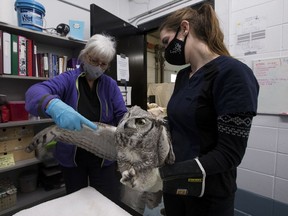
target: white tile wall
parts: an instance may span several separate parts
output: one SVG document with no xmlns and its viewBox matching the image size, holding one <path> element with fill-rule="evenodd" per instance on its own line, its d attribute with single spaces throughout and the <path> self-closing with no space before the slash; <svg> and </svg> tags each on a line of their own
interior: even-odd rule
<svg viewBox="0 0 288 216">
<path fill-rule="evenodd" d="M 274 181 L 274 176 L 264 174 L 248 170 L 249 169 L 238 168 L 238 173 L 237 182 L 238 188 L 258 194 L 266 197 L 271 198 L 273 197 L 273 193 L 274 187 L 273 189 Z"/>
<path fill-rule="evenodd" d="M 238 56 L 243 56 L 246 52 L 251 51 L 255 51 L 258 53 L 264 53 L 276 51 L 281 51 L 282 43 L 282 33 L 280 33 L 279 30 L 282 32 L 283 12 L 283 0 L 258 0 L 246 1 L 240 1 L 232 0 L 232 11 L 230 14 L 230 24 L 229 29 L 230 33 L 229 46 L 233 55 Z M 237 44 L 237 35 L 245 33 L 250 33 L 257 30 L 266 30 L 266 37 L 263 39 L 253 41 L 249 40 L 245 44 L 243 43 Z"/>
<path fill-rule="evenodd" d="M 232 0 L 232 10 L 234 10 L 235 8 L 235 12 L 232 11 L 232 17 L 230 17 L 232 22 L 237 23 L 236 20 L 243 20 L 247 18 L 252 17 L 259 16 L 257 17 L 264 20 L 259 20 L 259 22 L 265 26 L 263 27 L 269 27 L 282 24 L 283 18 L 283 0 L 243 0 L 239 1 L 235 0 Z M 254 26 L 250 26 L 251 29 L 254 29 L 260 25 L 256 25 Z M 249 1 L 250 6 L 246 5 L 246 7 L 244 2 L 248 2 Z M 238 2 L 236 7 L 234 2 Z M 241 4 L 242 6 L 239 5 Z"/>
<path fill-rule="evenodd" d="M 253 126 L 251 129 L 250 136 L 248 142 L 248 147 L 253 148 L 260 149 L 258 150 L 274 151 L 274 153 L 277 149 L 276 143 L 277 141 L 278 133 L 278 129 L 276 128 L 269 127 Z"/>
<path fill-rule="evenodd" d="M 278 132 L 278 142 L 277 151 L 280 153 L 288 154 L 288 129 L 279 129 Z M 288 162 L 287 165 L 288 167 Z M 288 171 L 288 168 L 287 169 Z"/>
<path fill-rule="evenodd" d="M 288 23 L 288 12 L 287 14 L 288 6 L 288 1 L 286 0 L 284 0 L 283 3 L 283 23 Z"/>
<path fill-rule="evenodd" d="M 258 115 L 253 121 L 253 125 L 251 131 L 246 153 L 241 164 L 239 165 L 237 183 L 239 188 L 286 203 L 288 204 L 288 167 L 288 129 L 286 129 L 288 126 L 287 117 L 281 117 L 274 115 Z"/>
<path fill-rule="evenodd" d="M 266 36 L 265 45 L 259 54 L 264 53 L 276 52 L 280 52 L 282 49 L 282 29 L 283 29 L 281 25 L 276 26 L 270 27 L 266 29 Z M 277 38 L 277 40 L 274 39 Z"/>
<path fill-rule="evenodd" d="M 264 151 L 256 149 L 247 148 L 245 155 L 242 162 L 239 166 L 241 168 L 247 169 L 269 175 L 274 175 L 275 173 L 276 152 Z"/>
<path fill-rule="evenodd" d="M 286 154 L 282 154 L 278 153 L 277 157 L 276 168 L 276 177 L 278 177 L 288 180 L 288 155 Z M 288 194 L 287 195 L 288 197 Z"/>
<path fill-rule="evenodd" d="M 221 29 L 222 30 L 224 35 L 229 35 L 229 17 L 230 13 L 229 13 L 231 5 L 231 1 L 229 0 L 223 0 L 219 3 L 215 2 L 215 9 L 217 12 L 217 14 L 221 14 L 221 16 L 218 16 Z M 227 47 L 228 49 L 229 43 L 229 37 L 224 37 L 224 40 L 225 44 Z"/>
<path fill-rule="evenodd" d="M 286 203 L 288 204 L 288 116 L 268 115 L 263 115 L 259 114 L 253 120 L 253 124 L 250 135 L 246 152 L 242 162 L 238 168 L 238 174 L 237 183 L 239 188 Z M 288 56 L 288 25 L 288 1 L 284 0 L 230 0 L 229 29 L 229 35 L 224 35 L 229 37 L 229 49 L 234 56 L 250 66 L 253 60 L 260 59 Z M 256 28 L 263 28 L 266 32 L 266 36 L 265 40 L 252 44 L 260 46 L 256 55 L 243 56 L 245 47 L 236 44 L 237 35 L 246 31 L 248 32 Z M 243 22 L 248 21 L 244 19 L 255 16 L 256 15 L 260 18 L 258 23 L 241 29 Z M 220 8 L 218 16 L 225 18 L 226 14 Z M 222 0 L 216 0 L 219 4 L 219 8 Z M 228 32 L 225 29 L 225 34 Z"/>
<path fill-rule="evenodd" d="M 283 26 L 282 34 L 283 32 L 282 39 L 282 48 L 283 50 L 287 50 L 288 48 L 288 39 L 287 41 L 288 35 L 288 24 L 286 24 L 284 25 Z M 286 14 L 288 14 L 287 12 Z M 288 11 L 288 8 L 287 9 Z"/>
<path fill-rule="evenodd" d="M 285 116 L 281 116 L 280 115 L 278 124 L 279 128 L 284 128 L 288 129 L 288 117 L 286 114 Z"/>
<path fill-rule="evenodd" d="M 272 115 L 258 115 L 253 118 L 253 123 L 251 123 L 255 126 L 272 127 L 276 128 L 277 126 L 278 128 L 278 118 Z"/>
<path fill-rule="evenodd" d="M 232 11 L 235 11 L 243 9 L 252 7 L 256 5 L 258 5 L 265 4 L 265 3 L 273 1 L 274 0 L 240 0 L 242 1 L 235 0 L 230 1 L 232 2 Z"/>
<path fill-rule="evenodd" d="M 275 181 L 275 192 L 274 199 L 281 202 L 286 203 L 288 203 L 288 180 L 286 179 L 276 178 Z"/>
</svg>

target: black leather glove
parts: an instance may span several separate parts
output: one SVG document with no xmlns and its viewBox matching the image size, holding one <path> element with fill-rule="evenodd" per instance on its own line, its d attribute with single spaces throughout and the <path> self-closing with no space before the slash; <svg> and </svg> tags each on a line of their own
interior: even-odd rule
<svg viewBox="0 0 288 216">
<path fill-rule="evenodd" d="M 159 168 L 160 175 L 163 181 L 163 192 L 166 193 L 178 195 L 183 195 L 201 197 L 203 196 L 205 189 L 205 181 L 206 173 L 199 160 L 196 157 L 196 159 L 179 162 L 171 165 L 167 165 L 163 167 Z"/>
</svg>

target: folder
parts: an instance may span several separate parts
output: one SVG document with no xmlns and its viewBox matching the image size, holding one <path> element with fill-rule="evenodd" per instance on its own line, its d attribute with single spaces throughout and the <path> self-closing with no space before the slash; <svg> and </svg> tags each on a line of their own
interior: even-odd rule
<svg viewBox="0 0 288 216">
<path fill-rule="evenodd" d="M 3 32 L 4 31 L 0 30 L 0 75 L 3 74 Z"/>
<path fill-rule="evenodd" d="M 34 59 L 34 49 L 33 40 L 26 38 L 26 56 L 27 76 L 34 76 L 32 75 L 36 73 L 34 72 L 33 74 L 33 65 L 35 64 Z"/>
<path fill-rule="evenodd" d="M 39 77 L 39 71 L 38 64 L 39 66 L 38 62 L 37 51 L 37 46 L 34 42 L 33 44 L 33 71 L 32 76 L 37 77 Z"/>
<path fill-rule="evenodd" d="M 18 39 L 18 63 L 19 61 L 18 68 L 18 75 L 21 76 L 26 76 L 27 74 L 27 67 L 26 50 L 26 38 L 24 36 L 20 36 L 19 34 Z"/>
<path fill-rule="evenodd" d="M 6 32 L 3 32 L 3 74 L 11 74 L 11 34 Z"/>
<path fill-rule="evenodd" d="M 11 74 L 14 75 L 18 75 L 18 66 L 19 62 L 18 57 L 18 35 L 12 34 L 11 35 Z"/>
</svg>

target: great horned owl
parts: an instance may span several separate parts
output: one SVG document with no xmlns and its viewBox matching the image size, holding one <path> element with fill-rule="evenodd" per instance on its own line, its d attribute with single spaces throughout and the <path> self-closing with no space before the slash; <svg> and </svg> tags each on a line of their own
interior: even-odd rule
<svg viewBox="0 0 288 216">
<path fill-rule="evenodd" d="M 159 191 L 162 187 L 162 183 L 157 169 L 165 164 L 170 164 L 174 163 L 175 157 L 172 148 L 169 132 L 166 127 L 163 119 L 155 117 L 150 113 L 135 105 L 126 113 L 116 128 L 102 123 L 96 123 L 98 127 L 96 131 L 84 126 L 81 131 L 74 131 L 62 129 L 54 125 L 47 128 L 35 135 L 31 143 L 26 149 L 29 153 L 37 148 L 45 149 L 45 146 L 53 140 L 73 144 L 85 149 L 102 158 L 110 160 L 117 160 L 119 169 L 122 177 L 120 181 L 124 184 L 134 189 L 141 191 Z"/>
<path fill-rule="evenodd" d="M 134 106 L 125 115 L 117 127 L 115 136 L 116 140 L 117 158 L 119 169 L 122 175 L 121 182 L 133 188 L 140 190 L 144 190 L 148 188 L 151 190 L 156 182 L 160 183 L 158 173 L 158 167 L 162 166 L 166 163 L 170 164 L 174 162 L 174 155 L 171 146 L 170 136 L 165 125 L 165 120 L 156 118 L 151 114 L 141 109 L 140 107 Z"/>
</svg>

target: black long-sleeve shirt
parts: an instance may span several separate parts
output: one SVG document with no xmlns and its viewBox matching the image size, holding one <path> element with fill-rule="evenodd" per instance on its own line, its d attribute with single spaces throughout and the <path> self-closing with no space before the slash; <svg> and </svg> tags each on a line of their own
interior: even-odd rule
<svg viewBox="0 0 288 216">
<path fill-rule="evenodd" d="M 169 123 L 172 139 L 173 148 L 176 158 L 176 163 L 198 157 L 200 162 L 205 170 L 207 176 L 205 194 L 224 196 L 233 192 L 236 190 L 236 168 L 240 164 L 245 152 L 247 144 L 253 116 L 255 116 L 257 111 L 257 99 L 259 90 L 259 86 L 255 77 L 252 71 L 248 66 L 237 60 L 230 57 L 220 56 L 200 68 L 189 80 L 190 67 L 184 69 L 179 72 L 176 79 L 175 88 L 167 108 Z"/>
</svg>

